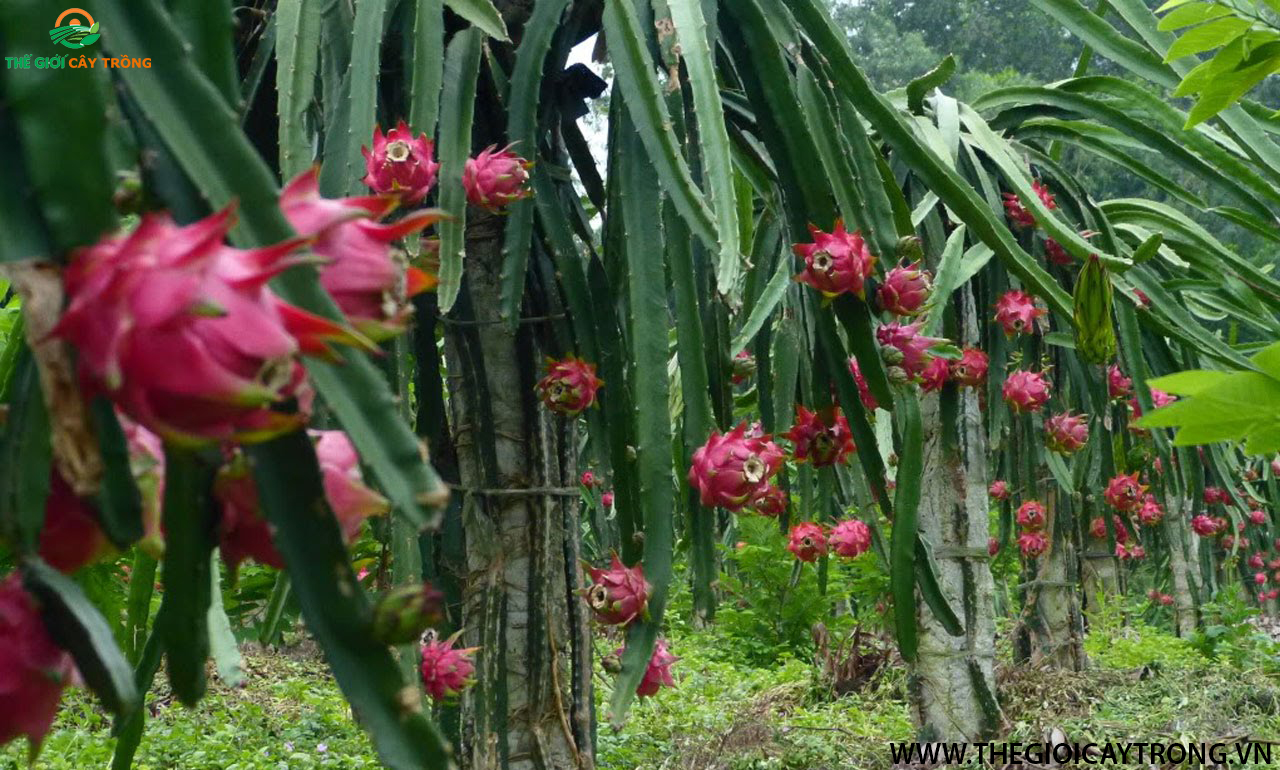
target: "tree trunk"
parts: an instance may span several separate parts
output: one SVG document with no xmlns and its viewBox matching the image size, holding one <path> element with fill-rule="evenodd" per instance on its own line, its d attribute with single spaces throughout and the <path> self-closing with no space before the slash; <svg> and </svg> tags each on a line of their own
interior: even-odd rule
<svg viewBox="0 0 1280 770">
<path fill-rule="evenodd" d="M 476 686 L 463 698 L 460 763 L 467 770 L 532 770 L 591 767 L 590 637 L 579 596 L 581 575 L 577 562 L 577 516 L 575 496 L 548 490 L 574 489 L 573 426 L 541 409 L 532 395 L 538 361 L 535 338 L 527 325 L 514 333 L 499 322 L 502 218 L 472 209 L 469 214 L 465 286 L 454 313 L 460 317 L 446 324 L 446 358 L 449 375 L 450 411 L 462 485 L 466 564 L 462 593 L 465 645 L 478 648 Z"/>
<path fill-rule="evenodd" d="M 986 436 L 975 389 L 962 389 L 955 395 L 958 405 L 953 425 L 945 417 L 940 394 L 924 394 L 920 407 L 924 431 L 924 456 L 919 525 L 921 534 L 934 552 L 941 591 L 964 623 L 965 635 L 950 636 L 921 598 L 918 603 L 919 645 L 918 657 L 910 672 L 914 716 L 923 741 L 976 741 L 992 734 L 1001 721 L 994 687 L 994 589 L 987 550 L 988 530 L 988 503 L 986 485 Z M 972 298 L 966 289 L 964 307 L 966 338 L 977 338 Z"/>
<path fill-rule="evenodd" d="M 1031 632 L 1032 663 L 1055 669 L 1081 671 L 1088 665 L 1083 643 L 1083 621 L 1080 610 L 1078 570 L 1071 515 L 1060 503 L 1060 493 L 1055 490 L 1046 495 L 1047 519 L 1046 526 L 1053 535 L 1051 547 L 1041 560 L 1041 566 L 1031 593 L 1036 599 L 1034 607 L 1028 609 L 1036 615 L 1027 622 Z"/>
<path fill-rule="evenodd" d="M 1195 632 L 1198 624 L 1195 600 L 1191 588 L 1187 558 L 1187 529 L 1185 512 L 1191 509 L 1190 501 L 1175 495 L 1169 498 L 1168 511 L 1163 523 L 1170 554 L 1170 567 L 1172 574 L 1175 617 L 1175 627 L 1179 637 L 1186 638 Z"/>
</svg>

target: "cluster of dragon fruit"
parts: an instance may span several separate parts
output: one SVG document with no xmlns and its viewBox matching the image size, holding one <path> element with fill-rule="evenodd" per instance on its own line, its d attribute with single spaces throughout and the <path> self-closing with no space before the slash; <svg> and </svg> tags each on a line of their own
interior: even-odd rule
<svg viewBox="0 0 1280 770">
<path fill-rule="evenodd" d="M 51 336 L 74 347 L 83 398 L 106 396 L 113 403 L 128 440 L 131 467 L 144 497 L 145 535 L 138 545 L 159 559 L 165 547 L 161 518 L 165 473 L 165 446 L 219 449 L 224 460 L 212 488 L 220 510 L 216 533 L 221 556 L 231 571 L 246 560 L 281 569 L 286 563 L 273 541 L 273 528 L 261 507 L 252 463 L 242 447 L 307 427 L 316 398 L 301 359 L 305 357 L 338 360 L 338 345 L 365 350 L 407 329 L 414 296 L 435 286 L 433 274 L 411 264 L 398 244 L 418 236 L 428 254 L 434 242 L 422 234 L 443 215 L 421 205 L 438 180 L 433 143 L 401 123 L 387 133 L 376 127 L 371 148 L 364 149 L 369 197 L 322 198 L 316 168 L 304 172 L 284 186 L 278 206 L 298 237 L 258 249 L 237 249 L 226 242 L 235 219 L 232 208 L 184 225 L 165 213 L 149 213 L 127 234 L 107 237 L 73 253 L 61 277 L 67 305 Z M 0 667 L 0 744 L 22 735 L 37 747 L 53 721 L 64 688 L 77 679 L 71 656 L 54 642 L 41 617 L 39 604 L 16 572 L 0 581 Z M 54 464 L 38 554 L 53 568 L 68 573 L 116 554 L 93 503 L 80 496 Z M 364 483 L 355 446 L 342 430 L 310 430 L 326 498 L 348 545 L 357 537 L 365 519 L 388 512 L 388 500 Z M 466 162 L 462 181 L 469 203 L 494 211 L 528 195 L 528 162 L 506 149 L 490 148 Z M 471 682 L 473 650 L 457 648 L 454 638 L 439 640 L 432 631 L 423 639 L 421 672 L 427 692 L 438 700 L 456 696 Z M 316 264 L 321 284 L 341 310 L 342 320 L 325 319 L 286 302 L 267 285 L 272 278 L 296 264 Z M 378 617 L 438 620 L 439 595 L 428 586 L 416 587 L 379 605 Z M 405 642 L 406 632 L 385 619 L 377 623 Z"/>
</svg>

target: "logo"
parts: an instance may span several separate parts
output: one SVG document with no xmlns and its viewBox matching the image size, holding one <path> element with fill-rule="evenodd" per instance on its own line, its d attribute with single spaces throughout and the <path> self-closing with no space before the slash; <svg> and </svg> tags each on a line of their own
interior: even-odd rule
<svg viewBox="0 0 1280 770">
<path fill-rule="evenodd" d="M 79 8 L 69 8 L 58 17 L 54 27 L 49 33 L 52 42 L 71 49 L 80 49 L 90 46 L 100 38 L 99 30 L 100 26 L 87 12 Z"/>
</svg>

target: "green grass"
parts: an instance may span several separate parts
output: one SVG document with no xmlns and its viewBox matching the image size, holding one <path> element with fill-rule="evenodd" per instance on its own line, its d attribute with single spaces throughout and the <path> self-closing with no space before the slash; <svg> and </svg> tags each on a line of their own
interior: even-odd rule
<svg viewBox="0 0 1280 770">
<path fill-rule="evenodd" d="M 894 667 L 867 690 L 833 700 L 808 660 L 784 657 L 771 664 L 746 665 L 734 650 L 739 641 L 720 630 L 695 631 L 678 625 L 670 635 L 679 687 L 635 704 L 625 729 L 616 735 L 603 722 L 610 682 L 597 674 L 597 696 L 601 720 L 597 761 L 601 770 L 832 770 L 888 767 L 888 742 L 913 740 L 903 672 Z M 1082 674 L 1043 672 L 1024 666 L 1002 666 L 1000 687 L 1009 740 L 1040 741 L 1050 728 L 1060 728 L 1070 741 L 1203 741 L 1280 737 L 1280 679 L 1274 669 L 1240 668 L 1224 658 L 1213 659 L 1153 626 L 1138 623 L 1101 629 L 1087 641 L 1094 667 Z M 135 767 L 142 769 L 243 770 L 250 768 L 372 768 L 380 765 L 321 662 L 252 653 L 247 656 L 248 685 L 236 691 L 215 684 L 198 709 L 186 709 L 171 701 L 163 684 L 147 699 L 152 713 Z M 84 693 L 72 692 L 36 767 L 81 770 L 107 767 L 113 747 L 109 723 Z M 17 744 L 0 751 L 0 769 L 25 767 L 25 748 Z M 612 649 L 613 643 L 600 640 L 600 651 Z"/>
</svg>

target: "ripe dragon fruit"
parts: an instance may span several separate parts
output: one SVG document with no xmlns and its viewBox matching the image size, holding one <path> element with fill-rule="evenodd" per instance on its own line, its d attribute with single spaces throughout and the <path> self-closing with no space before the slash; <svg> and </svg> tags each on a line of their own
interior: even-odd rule
<svg viewBox="0 0 1280 770">
<path fill-rule="evenodd" d="M 923 392 L 939 392 L 950 378 L 950 362 L 944 358 L 935 357 L 930 359 L 920 375 L 920 386 Z"/>
<path fill-rule="evenodd" d="M 1011 290 L 1003 294 L 995 304 L 996 311 L 994 319 L 1004 330 L 1007 336 L 1011 338 L 1019 334 L 1035 332 L 1035 319 L 1047 314 L 1047 309 L 1038 305 L 1034 296 L 1022 290 Z"/>
<path fill-rule="evenodd" d="M 838 408 L 827 409 L 822 416 L 798 404 L 795 408 L 795 422 L 785 437 L 793 443 L 793 457 L 798 462 L 811 462 L 816 468 L 847 462 L 847 456 L 856 450 L 848 422 Z"/>
<path fill-rule="evenodd" d="M 1002 396 L 1013 413 L 1018 414 L 1038 411 L 1048 401 L 1052 387 L 1043 374 L 1019 369 L 1009 374 L 1002 386 Z"/>
<path fill-rule="evenodd" d="M 778 485 L 768 484 L 752 501 L 749 506 L 750 510 L 760 515 L 772 518 L 776 518 L 786 511 L 788 500 L 786 492 Z"/>
<path fill-rule="evenodd" d="M 636 690 L 636 695 L 640 697 L 650 697 L 656 695 L 662 687 L 674 687 L 675 683 L 670 668 L 680 659 L 671 654 L 665 640 L 660 639 L 656 641 L 654 651 L 648 663 L 644 674 Z M 620 656 L 622 652 L 621 648 L 615 654 Z"/>
<path fill-rule="evenodd" d="M 383 341 L 405 330 L 412 313 L 410 298 L 438 284 L 436 277 L 415 268 L 408 267 L 403 256 L 391 247 L 393 243 L 439 221 L 443 213 L 435 209 L 417 211 L 389 225 L 377 222 L 397 205 L 395 198 L 371 197 L 328 199 L 319 196 L 318 169 L 313 168 L 299 175 L 285 187 L 280 200 L 281 210 L 297 232 L 312 239 L 311 249 L 326 262 L 320 267 L 320 282 L 349 321 L 370 339 Z"/>
<path fill-rule="evenodd" d="M 1263 569 L 1266 565 L 1265 559 L 1262 553 L 1253 553 L 1248 560 L 1248 566 L 1253 569 Z"/>
<path fill-rule="evenodd" d="M 421 646 L 421 660 L 420 671 L 425 690 L 432 699 L 438 702 L 449 700 L 459 695 L 474 683 L 473 676 L 475 669 L 472 657 L 479 648 L 455 648 L 457 636 L 441 641 L 428 631 L 428 640 Z"/>
<path fill-rule="evenodd" d="M 298 427 L 305 416 L 275 409 L 298 396 L 305 379 L 297 354 L 328 352 L 327 342 L 353 339 L 337 325 L 280 301 L 265 284 L 301 258 L 290 257 L 302 241 L 291 241 L 251 251 L 228 247 L 222 242 L 233 222 L 231 208 L 189 225 L 179 226 L 166 214 L 148 214 L 129 235 L 104 238 L 90 248 L 77 250 L 63 276 L 69 306 L 52 333 L 77 347 L 79 374 L 91 391 L 105 392 L 128 416 L 170 441 L 190 445 L 229 441 L 262 441 Z"/>
<path fill-rule="evenodd" d="M 850 372 L 854 378 L 859 392 L 860 400 L 868 412 L 873 412 L 878 408 L 878 404 L 874 396 L 871 392 L 865 378 L 862 374 L 856 357 L 851 356 L 848 360 L 848 367 Z"/>
<path fill-rule="evenodd" d="M 380 126 L 375 126 L 372 151 L 366 147 L 361 148 L 366 164 L 365 184 L 378 194 L 400 196 L 406 204 L 414 204 L 423 200 L 434 185 L 439 166 L 434 160 L 434 144 L 426 134 L 415 135 L 402 119 L 397 126 L 384 135 Z"/>
<path fill-rule="evenodd" d="M 1002 197 L 1007 214 L 1016 226 L 1027 228 L 1034 228 L 1038 225 L 1031 212 L 1027 210 L 1019 198 L 1015 193 L 1004 193 Z M 1042 185 L 1038 180 L 1032 180 L 1032 189 L 1040 199 L 1046 208 L 1052 210 L 1057 208 L 1055 199 L 1046 186 Z"/>
<path fill-rule="evenodd" d="M 597 481 L 595 474 L 590 470 L 586 470 L 581 474 L 580 481 L 581 485 L 587 488 L 591 488 L 595 486 Z"/>
<path fill-rule="evenodd" d="M 1229 495 L 1224 489 L 1214 486 L 1206 486 L 1203 493 L 1203 500 L 1206 505 L 1223 504 L 1229 503 L 1230 499 Z"/>
<path fill-rule="evenodd" d="M 1089 437 L 1089 429 L 1086 415 L 1074 415 L 1069 412 L 1065 412 L 1060 414 L 1054 415 L 1045 420 L 1044 426 L 1046 445 L 1048 449 L 1059 454 L 1068 455 L 1075 453 L 1084 447 Z"/>
<path fill-rule="evenodd" d="M 1147 487 L 1139 483 L 1138 472 L 1127 475 L 1123 474 L 1117 475 L 1110 479 L 1104 492 L 1104 498 L 1108 505 L 1121 512 L 1128 512 L 1136 510 L 1144 500 L 1144 494 Z"/>
<path fill-rule="evenodd" d="M 1268 521 L 1267 514 L 1261 510 L 1253 510 L 1249 512 L 1248 517 L 1251 523 L 1257 526 L 1264 526 Z"/>
<path fill-rule="evenodd" d="M 757 369 L 757 363 L 754 356 L 748 350 L 742 350 L 732 359 L 731 374 L 731 382 L 735 385 L 740 385 L 748 381 L 755 373 Z"/>
<path fill-rule="evenodd" d="M 1254 580 L 1255 584 L 1260 585 L 1265 585 L 1268 580 L 1268 576 L 1266 572 L 1257 572 L 1254 576 Z"/>
<path fill-rule="evenodd" d="M 1137 515 L 1140 523 L 1145 526 L 1156 526 L 1162 521 L 1165 514 L 1165 510 L 1157 501 L 1153 495 L 1147 494 L 1142 505 L 1138 510 Z"/>
<path fill-rule="evenodd" d="M 933 357 L 928 351 L 945 340 L 926 336 L 922 332 L 923 323 L 918 322 L 906 325 L 896 322 L 878 326 L 876 333 L 882 356 L 889 366 L 890 379 L 905 382 L 915 382 L 919 381 Z"/>
<path fill-rule="evenodd" d="M 1218 523 L 1214 518 L 1203 514 L 1199 514 L 1191 519 L 1191 527 L 1194 533 L 1201 537 L 1213 537 L 1220 534 Z"/>
<path fill-rule="evenodd" d="M 601 496 L 601 503 L 603 507 L 607 509 L 612 508 L 615 497 L 614 491 L 604 491 Z"/>
<path fill-rule="evenodd" d="M 975 348 L 964 348 L 961 359 L 950 362 L 951 376 L 960 386 L 977 388 L 985 384 L 989 365 L 989 356 L 984 352 Z"/>
<path fill-rule="evenodd" d="M 1010 490 L 1007 482 L 1003 480 L 995 480 L 990 485 L 988 489 L 988 493 L 991 498 L 1002 501 L 1008 499 L 1010 495 Z"/>
<path fill-rule="evenodd" d="M 1128 549 L 1129 557 L 1134 560 L 1140 560 L 1144 559 L 1146 555 L 1144 546 L 1136 544 Z"/>
<path fill-rule="evenodd" d="M 536 384 L 535 389 L 543 403 L 550 411 L 563 416 L 576 416 L 595 403 L 597 391 L 605 383 L 597 377 L 595 365 L 573 356 L 560 360 L 547 359 L 547 374 Z"/>
<path fill-rule="evenodd" d="M 719 507 L 736 512 L 765 492 L 770 480 L 782 466 L 783 453 L 768 437 L 746 438 L 747 423 L 744 421 L 726 435 L 714 431 L 704 445 L 694 452 L 688 476 L 689 485 L 699 491 L 702 505 L 709 507 Z"/>
<path fill-rule="evenodd" d="M 214 484 L 214 496 L 222 508 L 218 530 L 220 551 L 225 563 L 233 570 L 245 559 L 251 558 L 258 563 L 279 569 L 284 567 L 284 560 L 272 542 L 272 529 L 261 510 L 257 488 L 247 456 L 237 450 L 218 472 Z M 390 506 L 386 499 L 364 485 L 359 467 L 359 459 L 348 437 L 342 431 L 311 431 L 322 476 L 323 490 L 347 543 L 355 540 L 365 519 L 388 512 Z"/>
<path fill-rule="evenodd" d="M 1043 554 L 1048 548 L 1048 540 L 1043 532 L 1035 531 L 1028 531 L 1019 535 L 1017 542 L 1021 553 L 1023 557 L 1028 559 L 1037 558 Z"/>
<path fill-rule="evenodd" d="M 32 758 L 54 721 L 63 690 L 77 676 L 72 657 L 53 641 L 42 619 L 36 601 L 24 588 L 19 573 L 12 573 L 0 583 L 0 663 L 0 746 L 20 736 L 26 736 L 32 749 Z"/>
<path fill-rule="evenodd" d="M 1173 403 L 1177 400 L 1174 396 L 1154 388 L 1150 388 L 1150 394 L 1154 408 L 1158 409 Z M 1143 413 L 1141 406 L 1136 398 L 1131 398 L 1128 403 L 1128 407 L 1131 418 L 1135 420 L 1141 417 Z"/>
<path fill-rule="evenodd" d="M 1051 238 L 1046 238 L 1044 248 L 1046 260 L 1051 264 L 1061 266 L 1068 266 L 1072 265 L 1074 261 L 1071 255 L 1055 240 Z"/>
<path fill-rule="evenodd" d="M 71 573 L 85 566 L 99 561 L 113 553 L 114 549 L 102 529 L 98 512 L 91 504 L 77 496 L 55 467 L 50 474 L 50 492 L 46 503 L 44 523 L 40 532 L 38 548 L 39 554 L 50 566 L 64 573 Z"/>
<path fill-rule="evenodd" d="M 635 619 L 646 614 L 651 587 L 644 577 L 641 564 L 628 569 L 614 552 L 610 569 L 588 568 L 593 585 L 585 591 L 586 600 L 599 621 L 605 625 L 628 625 Z"/>
<path fill-rule="evenodd" d="M 828 544 L 837 555 L 846 558 L 854 558 L 865 552 L 870 548 L 872 536 L 870 529 L 863 521 L 856 519 L 850 519 L 841 522 L 834 527 L 828 538 Z"/>
<path fill-rule="evenodd" d="M 1271 474 L 1273 478 L 1280 478 L 1280 457 L 1275 457 L 1270 463 Z"/>
<path fill-rule="evenodd" d="M 1043 505 L 1037 501 L 1032 500 L 1023 503 L 1016 512 L 1016 521 L 1021 528 L 1028 531 L 1037 531 L 1043 529 L 1046 522 L 1046 511 Z"/>
<path fill-rule="evenodd" d="M 933 285 L 931 272 L 921 269 L 919 261 L 906 267 L 898 266 L 888 271 L 877 292 L 877 298 L 881 308 L 885 311 L 898 316 L 911 317 L 919 314 L 929 298 Z"/>
<path fill-rule="evenodd" d="M 503 208 L 532 194 L 528 184 L 532 163 L 511 151 L 512 144 L 500 151 L 494 144 L 475 157 L 468 159 L 464 167 L 463 182 L 468 201 L 473 205 L 492 210 Z"/>
<path fill-rule="evenodd" d="M 1124 398 L 1130 394 L 1132 389 L 1132 382 L 1131 378 L 1126 377 L 1118 365 L 1112 364 L 1107 369 L 1108 392 L 1109 396 L 1112 400 Z"/>
<path fill-rule="evenodd" d="M 809 243 L 797 244 L 793 246 L 794 253 L 805 260 L 805 268 L 795 279 L 821 292 L 824 296 L 831 297 L 848 293 L 865 299 L 865 282 L 872 274 L 876 259 L 870 252 L 860 230 L 850 233 L 846 231 L 843 221 L 838 220 L 832 233 L 826 233 L 811 225 L 809 229 L 813 240 Z"/>
<path fill-rule="evenodd" d="M 999 539 L 995 537 L 989 537 L 987 551 L 989 556 L 993 557 L 997 556 L 1001 548 L 1001 545 Z"/>
<path fill-rule="evenodd" d="M 789 541 L 787 548 L 800 562 L 811 563 L 827 553 L 828 541 L 823 528 L 818 524 L 811 522 L 802 522 L 792 527 L 789 534 Z"/>
<path fill-rule="evenodd" d="M 1112 515 L 1112 522 L 1115 532 L 1115 539 L 1117 543 L 1127 543 L 1129 537 L 1129 533 L 1122 519 L 1117 515 Z M 1090 524 L 1090 535 L 1097 539 L 1105 539 L 1107 535 L 1106 526 L 1103 517 L 1099 516 L 1094 518 Z"/>
</svg>

